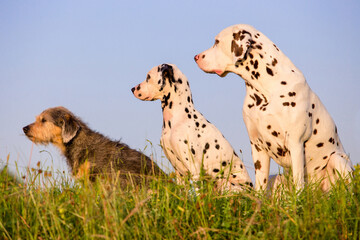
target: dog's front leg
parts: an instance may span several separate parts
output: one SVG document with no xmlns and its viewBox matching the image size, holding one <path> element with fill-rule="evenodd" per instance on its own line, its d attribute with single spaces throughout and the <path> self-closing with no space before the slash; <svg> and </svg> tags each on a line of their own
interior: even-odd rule
<svg viewBox="0 0 360 240">
<path fill-rule="evenodd" d="M 305 183 L 304 176 L 304 168 L 305 160 L 304 147 L 302 143 L 300 142 L 289 142 L 288 146 L 289 150 L 289 154 L 291 155 L 291 160 L 293 176 L 293 180 L 297 190 L 299 190 L 303 188 Z"/>
<path fill-rule="evenodd" d="M 259 191 L 260 190 L 266 190 L 269 177 L 270 163 L 270 158 L 266 152 L 265 151 L 255 147 L 256 146 L 252 145 L 252 155 L 254 163 L 255 173 L 255 190 Z"/>
</svg>

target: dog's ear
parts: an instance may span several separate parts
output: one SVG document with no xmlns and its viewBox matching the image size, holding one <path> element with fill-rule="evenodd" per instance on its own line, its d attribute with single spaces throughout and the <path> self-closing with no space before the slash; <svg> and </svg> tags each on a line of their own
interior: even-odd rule
<svg viewBox="0 0 360 240">
<path fill-rule="evenodd" d="M 235 65 L 236 64 L 243 62 L 247 57 L 248 52 L 250 51 L 252 42 L 253 42 L 251 33 L 243 29 L 242 29 L 235 27 L 233 30 L 233 38 L 231 42 L 231 50 L 233 57 Z"/>
<path fill-rule="evenodd" d="M 75 118 L 69 114 L 66 113 L 61 120 L 62 134 L 63 142 L 66 143 L 67 143 L 73 139 L 76 135 L 80 127 L 80 126 Z"/>
<path fill-rule="evenodd" d="M 171 87 L 174 82 L 175 82 L 174 78 L 173 67 L 170 65 L 166 64 L 162 64 L 161 66 L 161 70 L 162 76 L 163 84 L 164 86 L 167 78 Z"/>
</svg>

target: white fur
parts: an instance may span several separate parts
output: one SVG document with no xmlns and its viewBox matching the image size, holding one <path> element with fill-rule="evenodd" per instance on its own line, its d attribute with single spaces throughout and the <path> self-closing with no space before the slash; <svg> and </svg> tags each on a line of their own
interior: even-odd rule
<svg viewBox="0 0 360 240">
<path fill-rule="evenodd" d="M 246 95 L 243 107 L 243 116 L 251 143 L 253 159 L 256 171 L 256 189 L 266 189 L 269 173 L 270 158 L 274 159 L 277 163 L 286 169 L 292 168 L 294 182 L 298 188 L 302 188 L 306 181 L 321 181 L 321 188 L 327 192 L 338 177 L 338 171 L 342 177 L 347 177 L 352 170 L 352 164 L 345 152 L 338 136 L 335 124 L 317 95 L 311 90 L 302 73 L 282 52 L 276 45 L 263 34 L 249 25 L 240 24 L 226 28 L 217 35 L 214 46 L 195 57 L 195 61 L 202 70 L 209 73 L 215 73 L 224 78 L 228 72 L 232 72 L 243 78 L 246 84 Z"/>
<path fill-rule="evenodd" d="M 159 99 L 162 101 L 163 117 L 163 124 L 161 141 L 161 145 L 165 154 L 175 169 L 177 175 L 182 176 L 186 175 L 190 173 L 193 181 L 199 180 L 201 173 L 200 173 L 202 166 L 206 175 L 211 176 L 212 179 L 217 179 L 217 185 L 222 190 L 241 190 L 247 185 L 252 186 L 251 180 L 241 159 L 238 157 L 229 143 L 215 126 L 206 120 L 203 115 L 194 108 L 190 89 L 188 81 L 186 77 L 175 65 L 169 64 L 164 64 L 153 68 L 149 72 L 146 80 L 132 89 L 135 96 L 142 100 L 155 100 Z"/>
</svg>

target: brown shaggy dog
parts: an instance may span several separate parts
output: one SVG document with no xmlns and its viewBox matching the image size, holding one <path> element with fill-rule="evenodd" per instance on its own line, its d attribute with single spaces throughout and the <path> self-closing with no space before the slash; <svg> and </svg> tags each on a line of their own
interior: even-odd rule
<svg viewBox="0 0 360 240">
<path fill-rule="evenodd" d="M 78 177 L 89 176 L 93 182 L 98 174 L 107 174 L 120 171 L 121 185 L 126 184 L 130 173 L 132 178 L 136 183 L 141 180 L 141 175 L 159 175 L 164 174 L 160 168 L 151 160 L 146 156 L 139 152 L 118 141 L 113 141 L 99 133 L 92 130 L 82 121 L 67 109 L 63 107 L 48 108 L 38 116 L 35 122 L 23 128 L 24 133 L 33 143 L 46 145 L 51 143 L 60 149 L 72 171 L 72 173 Z"/>
</svg>

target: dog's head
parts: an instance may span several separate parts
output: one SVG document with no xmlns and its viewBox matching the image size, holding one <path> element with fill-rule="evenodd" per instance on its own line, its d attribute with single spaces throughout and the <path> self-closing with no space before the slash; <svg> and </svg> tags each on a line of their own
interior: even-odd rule
<svg viewBox="0 0 360 240">
<path fill-rule="evenodd" d="M 256 31 L 253 27 L 243 24 L 231 26 L 221 31 L 215 38 L 215 42 L 213 46 L 207 50 L 195 56 L 194 58 L 199 67 L 204 71 L 208 73 L 215 73 L 222 77 L 226 76 L 227 72 L 232 72 L 240 63 L 246 60 L 247 56 L 251 49 L 254 42 L 253 36 Z"/>
<path fill-rule="evenodd" d="M 181 91 L 182 87 L 181 86 L 187 87 L 187 79 L 175 65 L 171 64 L 162 64 L 151 69 L 148 73 L 145 81 L 144 81 L 131 89 L 135 97 L 141 100 L 147 101 L 151 101 L 161 99 L 170 92 L 175 91 L 173 92 Z"/>
<path fill-rule="evenodd" d="M 63 146 L 74 138 L 80 128 L 80 124 L 79 121 L 70 111 L 63 107 L 56 107 L 47 109 L 37 116 L 35 122 L 28 125 L 23 128 L 25 135 L 32 141 L 37 144 L 41 144 L 46 145 L 52 143 L 59 147 L 63 150 Z"/>
</svg>

